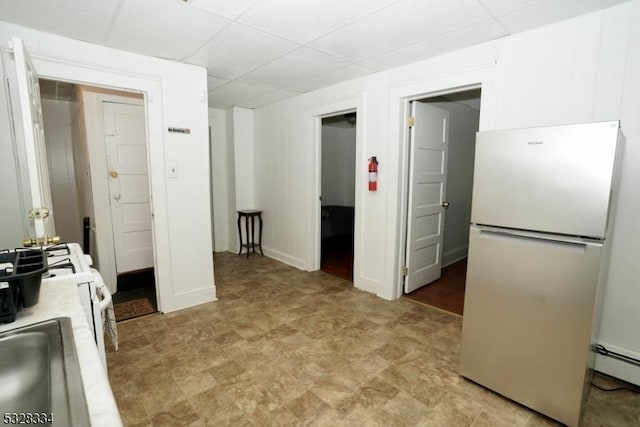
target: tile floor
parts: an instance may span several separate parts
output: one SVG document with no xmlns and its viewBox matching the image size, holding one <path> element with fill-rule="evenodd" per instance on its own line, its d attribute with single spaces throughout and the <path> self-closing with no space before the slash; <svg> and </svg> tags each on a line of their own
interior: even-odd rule
<svg viewBox="0 0 640 427">
<path fill-rule="evenodd" d="M 319 272 L 303 272 L 265 257 L 252 256 L 248 259 L 229 253 L 216 253 L 216 279 L 219 301 L 164 315 L 156 314 L 119 323 L 121 350 L 107 353 L 110 380 L 125 426 L 132 426 L 310 425 L 325 426 L 548 426 L 556 423 L 460 377 L 456 372 L 462 318 L 403 299 L 391 302 L 354 289 L 350 282 Z M 640 426 L 640 396 L 631 392 L 604 393 L 593 388 L 585 413 L 584 426 Z M 598 378 L 605 385 L 607 378 Z"/>
</svg>

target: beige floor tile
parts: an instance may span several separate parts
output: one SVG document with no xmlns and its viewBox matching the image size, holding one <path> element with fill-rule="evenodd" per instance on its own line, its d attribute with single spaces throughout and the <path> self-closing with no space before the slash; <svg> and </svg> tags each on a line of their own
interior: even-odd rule
<svg viewBox="0 0 640 427">
<path fill-rule="evenodd" d="M 249 259 L 229 253 L 216 253 L 215 260 L 218 301 L 164 315 L 156 314 L 119 323 L 120 351 L 108 351 L 109 377 L 125 426 L 183 425 L 192 427 L 229 425 L 288 426 L 521 426 L 553 426 L 557 423 L 464 378 L 457 374 L 461 327 L 461 317 L 403 299 L 391 302 L 355 289 L 350 282 L 319 272 L 304 272 L 265 257 L 251 255 Z M 607 393 L 592 389 L 585 409 L 584 426 L 640 426 L 640 396 L 629 392 Z"/>
</svg>

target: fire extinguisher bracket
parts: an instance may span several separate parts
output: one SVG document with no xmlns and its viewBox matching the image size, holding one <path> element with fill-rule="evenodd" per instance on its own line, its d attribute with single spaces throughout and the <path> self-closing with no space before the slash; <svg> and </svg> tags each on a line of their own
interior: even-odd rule
<svg viewBox="0 0 640 427">
<path fill-rule="evenodd" d="M 373 192 L 377 191 L 378 169 L 378 162 L 376 156 L 369 157 L 368 171 L 369 177 L 368 183 L 368 187 L 369 191 Z"/>
</svg>

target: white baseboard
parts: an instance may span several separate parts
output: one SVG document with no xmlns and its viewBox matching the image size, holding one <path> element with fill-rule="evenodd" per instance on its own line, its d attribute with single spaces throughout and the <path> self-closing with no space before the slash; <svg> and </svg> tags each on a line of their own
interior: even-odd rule
<svg viewBox="0 0 640 427">
<path fill-rule="evenodd" d="M 597 371 L 639 386 L 640 386 L 640 367 L 606 356 L 600 354 L 596 354 L 595 369 Z M 604 342 L 599 342 L 599 344 L 603 345 L 607 350 L 640 360 L 640 353 L 626 349 Z"/>
<path fill-rule="evenodd" d="M 381 283 L 377 281 L 365 277 L 361 275 L 358 277 L 354 277 L 354 287 L 358 289 L 378 296 L 387 299 L 389 299 L 382 295 L 380 295 L 379 291 L 381 288 Z"/>
<path fill-rule="evenodd" d="M 168 313 L 179 310 L 210 302 L 217 301 L 216 294 L 216 288 L 214 284 L 213 286 L 173 295 L 170 304 L 162 304 L 161 311 L 164 313 Z"/>
<path fill-rule="evenodd" d="M 301 270 L 306 270 L 306 265 L 304 261 L 300 259 L 279 251 L 264 247 L 263 248 L 264 255 L 277 260 L 284 263 L 292 266 Z"/>
<path fill-rule="evenodd" d="M 442 260 L 442 267 L 445 267 L 463 259 L 468 256 L 468 244 L 467 244 L 447 251 L 443 253 Z"/>
</svg>

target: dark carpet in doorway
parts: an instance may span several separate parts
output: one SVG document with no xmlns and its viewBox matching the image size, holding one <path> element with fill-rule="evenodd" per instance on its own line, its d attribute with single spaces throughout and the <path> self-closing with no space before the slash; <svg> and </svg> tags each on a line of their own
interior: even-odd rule
<svg viewBox="0 0 640 427">
<path fill-rule="evenodd" d="M 148 298 L 140 298 L 114 304 L 114 309 L 116 321 L 121 321 L 130 319 L 154 313 L 156 310 L 151 302 Z"/>
</svg>

